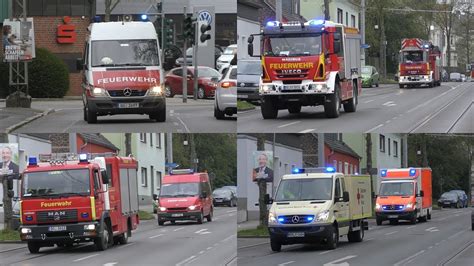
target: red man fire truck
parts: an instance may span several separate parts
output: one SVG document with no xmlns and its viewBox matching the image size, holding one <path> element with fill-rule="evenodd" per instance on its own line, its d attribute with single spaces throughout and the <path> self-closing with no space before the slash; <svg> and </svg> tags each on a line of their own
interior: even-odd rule
<svg viewBox="0 0 474 266">
<path fill-rule="evenodd" d="M 405 86 L 411 87 L 426 84 L 430 87 L 440 86 L 441 82 L 441 66 L 440 59 L 441 53 L 438 46 L 434 46 L 431 42 L 426 41 L 416 38 L 412 39 L 402 39 L 402 46 L 400 52 L 400 58 L 399 69 L 400 73 L 399 82 L 399 87 L 402 88 Z"/>
<path fill-rule="evenodd" d="M 38 253 L 40 248 L 46 246 L 69 246 L 79 242 L 94 242 L 98 250 L 105 250 L 109 246 L 115 243 L 126 244 L 131 234 L 131 230 L 136 229 L 139 222 L 138 213 L 137 161 L 131 157 L 99 156 L 88 154 L 77 155 L 49 156 L 48 162 L 38 162 L 36 157 L 30 157 L 28 166 L 21 177 L 20 227 L 21 239 L 27 242 L 29 251 L 33 253 Z"/>
<path fill-rule="evenodd" d="M 297 22 L 282 23 L 277 21 L 271 21 L 266 24 L 261 35 L 261 48 L 262 76 L 259 88 L 262 103 L 261 110 L 264 119 L 276 118 L 280 109 L 287 109 L 291 113 L 299 113 L 302 106 L 310 106 L 323 105 L 327 117 L 334 118 L 339 116 L 342 103 L 346 112 L 356 112 L 357 98 L 361 91 L 361 62 L 360 58 L 361 38 L 357 29 L 328 21 L 320 20 L 311 20 L 305 23 Z M 253 35 L 248 38 L 248 54 L 253 57 Z"/>
</svg>

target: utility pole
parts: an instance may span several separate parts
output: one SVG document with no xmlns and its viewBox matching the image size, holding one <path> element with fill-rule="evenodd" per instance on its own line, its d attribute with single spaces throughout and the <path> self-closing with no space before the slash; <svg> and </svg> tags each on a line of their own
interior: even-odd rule
<svg viewBox="0 0 474 266">
<path fill-rule="evenodd" d="M 282 1 L 284 0 L 276 0 L 276 20 L 281 22 L 283 20 L 282 9 Z"/>
<path fill-rule="evenodd" d="M 189 142 L 191 150 L 190 155 L 191 153 L 191 163 L 193 168 L 196 173 L 198 169 L 198 159 L 196 153 L 195 147 L 194 134 L 189 134 Z"/>
<path fill-rule="evenodd" d="M 324 12 L 325 20 L 330 20 L 330 15 L 329 4 L 329 0 L 324 0 Z"/>
<path fill-rule="evenodd" d="M 359 25 L 362 39 L 362 44 L 365 44 L 365 15 L 366 9 L 365 4 L 365 0 L 361 0 L 361 13 L 360 24 L 362 25 Z M 365 49 L 363 48 L 361 48 L 361 60 L 362 66 L 365 66 Z"/>
<path fill-rule="evenodd" d="M 187 67 L 187 57 L 186 53 L 187 47 L 187 41 L 185 37 L 184 37 L 183 38 L 184 42 L 183 47 L 183 74 L 182 72 L 183 77 L 183 81 L 182 85 L 183 91 L 183 103 L 187 103 L 187 82 L 188 78 Z M 186 19 L 187 15 L 187 13 L 186 6 L 183 7 L 184 12 L 183 21 Z M 184 36 L 184 27 L 183 28 L 183 36 Z"/>
<path fill-rule="evenodd" d="M 197 101 L 198 95 L 197 96 L 198 91 L 198 45 L 199 37 L 198 37 L 200 30 L 199 32 L 198 25 L 199 25 L 197 20 L 194 22 L 195 26 L 195 32 L 194 37 L 195 37 L 194 41 L 193 50 L 193 59 L 194 69 L 193 88 L 193 99 Z M 196 16 L 197 18 L 197 13 Z"/>
</svg>

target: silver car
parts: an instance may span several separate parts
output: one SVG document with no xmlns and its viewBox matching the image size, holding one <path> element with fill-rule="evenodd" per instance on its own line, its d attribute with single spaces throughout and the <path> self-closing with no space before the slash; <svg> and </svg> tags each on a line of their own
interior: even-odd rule
<svg viewBox="0 0 474 266">
<path fill-rule="evenodd" d="M 218 119 L 224 119 L 226 115 L 231 116 L 237 113 L 237 66 L 232 65 L 225 73 L 219 83 L 215 93 L 214 116 Z"/>
</svg>

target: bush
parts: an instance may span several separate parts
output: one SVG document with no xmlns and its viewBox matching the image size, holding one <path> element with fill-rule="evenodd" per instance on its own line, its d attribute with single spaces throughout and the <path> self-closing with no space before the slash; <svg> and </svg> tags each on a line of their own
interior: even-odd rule
<svg viewBox="0 0 474 266">
<path fill-rule="evenodd" d="M 64 62 L 59 58 L 46 49 L 42 48 L 36 48 L 36 58 L 28 64 L 29 72 L 29 94 L 34 98 L 60 98 L 64 96 L 69 89 L 69 75 L 68 68 Z M 0 97 L 4 98 L 9 94 L 8 85 L 9 78 L 8 63 L 0 63 Z"/>
</svg>

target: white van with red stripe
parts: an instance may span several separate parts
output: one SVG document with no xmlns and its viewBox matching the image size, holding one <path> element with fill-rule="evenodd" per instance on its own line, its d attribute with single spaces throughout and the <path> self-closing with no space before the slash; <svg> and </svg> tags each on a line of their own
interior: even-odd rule
<svg viewBox="0 0 474 266">
<path fill-rule="evenodd" d="M 163 75 L 161 63 L 159 42 L 155 28 L 151 22 L 105 22 L 91 24 L 89 28 L 90 33 L 86 41 L 83 58 L 78 59 L 78 68 L 84 72 L 82 85 L 84 109 L 84 120 L 90 123 L 96 123 L 98 116 L 121 114 L 147 114 L 152 119 L 163 123 L 166 119 L 166 104 L 163 89 Z"/>
</svg>

